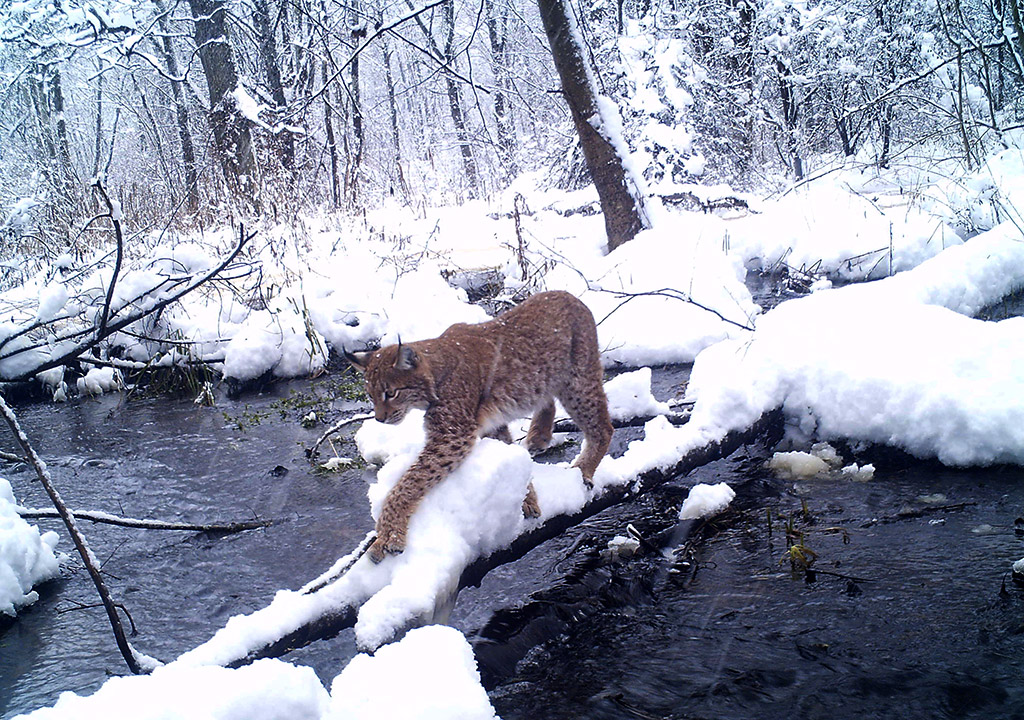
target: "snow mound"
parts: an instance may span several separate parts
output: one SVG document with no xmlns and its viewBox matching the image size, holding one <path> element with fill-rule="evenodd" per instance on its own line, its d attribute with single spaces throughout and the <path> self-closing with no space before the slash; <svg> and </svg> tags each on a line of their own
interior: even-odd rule
<svg viewBox="0 0 1024 720">
<path fill-rule="evenodd" d="M 644 367 L 634 371 L 620 374 L 605 383 L 604 388 L 608 399 L 610 415 L 615 419 L 626 420 L 641 416 L 666 414 L 672 411 L 668 404 L 656 400 L 651 391 L 652 370 L 648 367 Z"/>
<path fill-rule="evenodd" d="M 681 508 L 679 515 L 680 520 L 704 518 L 719 514 L 724 511 L 735 497 L 735 492 L 725 481 L 714 485 L 706 484 L 698 484 L 691 488 Z"/>
<path fill-rule="evenodd" d="M 547 289 L 564 289 L 576 295 L 591 309 L 597 323 L 603 363 L 621 363 L 629 366 L 689 362 L 703 349 L 724 338 L 741 336 L 759 311 L 743 282 L 745 271 L 738 257 L 729 257 L 722 251 L 720 229 L 704 234 L 684 225 L 683 219 L 671 218 L 655 229 L 644 231 L 608 255 L 589 258 L 579 257 L 579 266 L 559 265 L 545 276 Z"/>
<path fill-rule="evenodd" d="M 330 698 L 312 668 L 292 665 L 276 659 L 263 659 L 241 668 L 167 666 L 156 668 L 152 674 L 111 678 L 94 694 L 84 697 L 68 691 L 62 694 L 55 705 L 17 717 L 23 720 L 110 720 L 118 718 L 137 720 L 316 720 L 323 717 Z"/>
<path fill-rule="evenodd" d="M 32 588 L 39 583 L 57 577 L 59 570 L 59 564 L 53 550 L 58 541 L 58 534 L 52 531 L 41 534 L 36 526 L 31 526 L 19 516 L 11 485 L 6 479 L 0 478 L 0 613 L 14 617 L 18 608 L 31 604 L 38 599 L 38 595 Z"/>
<path fill-rule="evenodd" d="M 410 631 L 400 642 L 381 648 L 373 656 L 361 654 L 353 659 L 331 685 L 331 705 L 323 720 L 375 720 L 379 718 L 401 718 L 405 720 L 491 720 L 497 717 L 482 686 L 471 647 L 459 631 L 443 626 L 429 626 Z"/>
<path fill-rule="evenodd" d="M 696 427 L 727 429 L 748 425 L 764 412 L 781 406 L 787 414 L 793 435 L 823 439 L 846 438 L 896 446 L 921 457 L 934 457 L 949 465 L 1024 463 L 1024 364 L 1014 360 L 1024 357 L 1024 317 L 989 323 L 958 314 L 973 312 L 1024 285 L 1024 243 L 1014 228 L 1003 226 L 947 251 L 912 271 L 875 283 L 824 292 L 784 304 L 762 317 L 753 336 L 745 341 L 726 341 L 701 354 L 694 368 L 688 391 L 698 399 L 691 422 Z"/>
</svg>

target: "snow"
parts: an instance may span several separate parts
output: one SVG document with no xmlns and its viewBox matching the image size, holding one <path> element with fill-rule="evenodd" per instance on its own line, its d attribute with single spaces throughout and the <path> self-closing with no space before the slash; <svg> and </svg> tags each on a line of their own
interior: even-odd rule
<svg viewBox="0 0 1024 720">
<path fill-rule="evenodd" d="M 372 656 L 363 654 L 354 658 L 331 685 L 331 703 L 324 720 L 375 720 L 379 718 L 402 718 L 406 720 L 426 720 L 456 718 L 463 720 L 490 720 L 497 717 L 482 686 L 471 647 L 459 631 L 442 626 L 431 626 L 410 631 L 400 642 L 382 648 Z M 395 691 L 394 682 L 401 682 L 400 691 Z"/>
<path fill-rule="evenodd" d="M 110 367 L 96 367 L 91 369 L 82 377 L 77 380 L 77 387 L 80 395 L 86 396 L 91 395 L 101 395 L 105 393 L 121 389 L 123 385 L 119 371 Z"/>
<path fill-rule="evenodd" d="M 490 720 L 497 717 L 482 686 L 471 647 L 459 631 L 447 627 L 433 626 L 410 631 L 402 640 L 379 650 L 375 655 L 356 655 L 331 683 L 329 693 L 311 668 L 273 659 L 262 659 L 234 670 L 215 666 L 191 666 L 178 663 L 157 668 L 149 675 L 110 678 L 96 693 L 84 697 L 70 692 L 63 693 L 54 706 L 15 716 L 20 720 L 102 720 L 130 716 L 142 720 L 356 720 L 367 718 L 401 718 L 411 720 Z"/>
<path fill-rule="evenodd" d="M 700 483 L 691 488 L 680 510 L 679 518 L 683 520 L 704 518 L 722 513 L 735 497 L 735 491 L 726 483 L 722 482 L 714 485 Z"/>
<path fill-rule="evenodd" d="M 264 659 L 234 670 L 213 666 L 198 667 L 168 666 L 155 669 L 152 674 L 110 678 L 94 695 L 82 696 L 69 692 L 63 693 L 54 706 L 16 717 L 26 720 L 56 720 L 60 718 L 75 718 L 79 720 L 97 720 L 129 716 L 143 720 L 191 720 L 196 717 L 211 720 L 316 720 L 324 717 L 330 698 L 312 669 L 271 659 Z"/>
<path fill-rule="evenodd" d="M 605 383 L 605 391 L 608 398 L 610 415 L 615 419 L 628 420 L 636 417 L 668 414 L 671 410 L 667 403 L 656 400 L 651 390 L 652 371 L 648 366 L 635 371 L 623 373 Z"/>
<path fill-rule="evenodd" d="M 762 317 L 749 340 L 723 342 L 698 357 L 687 392 L 698 400 L 693 412 L 693 428 L 735 429 L 776 407 L 784 408 L 793 433 L 823 439 L 843 438 L 892 445 L 922 457 L 933 457 L 950 466 L 1024 461 L 1024 364 L 1014 361 L 1024 356 L 1024 318 L 987 323 L 959 313 L 972 313 L 1024 284 L 1024 244 L 1011 228 L 1001 226 L 922 264 L 919 268 L 879 282 L 822 292 L 784 304 Z"/>
<path fill-rule="evenodd" d="M 54 552 L 59 536 L 54 532 L 40 533 L 37 527 L 30 525 L 19 516 L 11 485 L 6 479 L 0 478 L 0 614 L 14 616 L 19 608 L 32 604 L 38 599 L 38 594 L 32 589 L 35 585 L 58 576 L 59 564 Z"/>
</svg>

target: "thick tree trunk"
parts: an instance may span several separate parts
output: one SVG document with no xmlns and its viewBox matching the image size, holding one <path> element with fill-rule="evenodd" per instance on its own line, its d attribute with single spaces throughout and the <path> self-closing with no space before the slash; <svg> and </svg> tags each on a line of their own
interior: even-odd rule
<svg viewBox="0 0 1024 720">
<path fill-rule="evenodd" d="M 171 85 L 177 129 L 181 149 L 186 196 L 186 207 L 189 213 L 193 214 L 197 212 L 199 207 L 199 197 L 198 174 L 195 151 L 190 128 L 189 108 L 185 98 L 181 82 L 172 79 Z M 163 0 L 154 0 L 159 13 L 158 21 L 161 33 L 160 46 L 168 73 L 173 78 L 182 77 L 172 42 L 167 17 L 168 12 Z"/>
<path fill-rule="evenodd" d="M 479 176 L 472 147 L 470 143 L 462 100 L 461 88 L 453 74 L 449 72 L 446 76 L 447 93 L 450 111 L 463 162 L 468 193 L 471 197 L 476 195 L 480 187 Z M 442 6 L 446 24 L 445 61 L 453 70 L 456 66 L 454 2 L 449 2 Z"/>
<path fill-rule="evenodd" d="M 391 68 L 391 59 L 392 55 L 390 43 L 386 41 L 382 44 L 383 52 L 383 60 L 390 118 L 390 124 L 392 139 L 394 170 L 399 190 L 403 197 L 409 197 L 409 189 L 403 171 L 397 103 L 394 80 Z M 392 188 L 392 194 L 394 194 L 394 188 Z"/>
<path fill-rule="evenodd" d="M 284 113 L 287 103 L 277 57 L 277 43 L 271 20 L 268 0 L 254 0 L 253 9 L 253 22 L 256 32 L 260 61 L 267 85 L 275 104 L 275 113 L 279 116 Z M 289 131 L 281 129 L 274 138 L 282 166 L 289 172 L 294 171 L 295 140 Z"/>
<path fill-rule="evenodd" d="M 227 181 L 239 199 L 258 207 L 256 175 L 257 167 L 253 148 L 249 122 L 239 111 L 233 93 L 238 88 L 238 77 L 233 51 L 228 38 L 225 0 L 189 0 L 194 22 L 194 39 L 207 82 L 210 102 L 209 121 L 214 137 L 217 155 Z"/>
<path fill-rule="evenodd" d="M 519 173 L 515 157 L 515 138 L 514 127 L 508 95 L 511 84 L 511 79 L 508 65 L 510 60 L 507 43 L 509 14 L 507 6 L 500 11 L 496 6 L 496 0 L 486 0 L 486 21 L 491 48 L 494 79 L 494 90 L 493 97 L 500 169 L 507 183 Z"/>
<path fill-rule="evenodd" d="M 598 192 L 605 220 L 609 252 L 631 239 L 647 225 L 641 198 L 634 197 L 635 183 L 628 175 L 624 165 L 624 159 L 617 151 L 607 125 L 603 120 L 592 75 L 575 21 L 563 0 L 537 0 L 564 96 L 569 106 L 586 162 Z"/>
</svg>

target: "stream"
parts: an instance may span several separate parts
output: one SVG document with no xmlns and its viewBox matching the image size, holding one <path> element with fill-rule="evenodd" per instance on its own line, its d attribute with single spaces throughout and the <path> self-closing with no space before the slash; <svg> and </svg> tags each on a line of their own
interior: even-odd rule
<svg viewBox="0 0 1024 720">
<path fill-rule="evenodd" d="M 1024 554 L 1024 499 L 1024 468 L 953 470 L 884 449 L 840 450 L 848 460 L 876 463 L 875 479 L 861 483 L 839 478 L 782 481 L 763 467 L 771 449 L 752 445 L 634 501 L 608 510 L 461 593 L 450 621 L 473 642 L 485 685 L 501 718 L 542 718 L 1024 717 L 1024 590 L 1010 582 L 1009 567 Z M 267 528 L 230 535 L 130 529 L 79 522 L 102 564 L 115 599 L 126 605 L 139 632 L 131 641 L 140 651 L 166 661 L 204 641 L 232 615 L 263 607 L 279 588 L 298 588 L 352 549 L 370 528 L 364 468 L 329 474 L 310 466 L 303 452 L 324 429 L 303 427 L 299 419 L 314 408 L 330 420 L 357 409 L 349 400 L 334 400 L 334 379 L 280 383 L 259 394 L 204 407 L 187 400 L 112 395 L 65 404 L 39 403 L 17 408 L 24 428 L 49 467 L 68 505 L 137 517 L 203 522 L 261 518 L 275 521 Z M 111 675 L 127 673 L 85 570 L 73 559 L 61 578 L 40 587 L 40 601 L 0 628 L 0 713 L 4 718 L 55 702 L 63 690 L 91 693 Z M 683 531 L 675 525 L 678 508 L 694 482 L 731 484 L 738 495 L 727 514 Z M 288 661 L 312 666 L 327 685 L 355 653 L 351 630 L 288 655 Z M 28 467 L 8 464 L 0 470 L 25 506 L 48 507 L 47 498 Z M 630 523 L 646 541 L 635 556 L 610 558 L 605 550 L 611 537 L 625 534 Z M 656 368 L 654 392 L 663 399 L 677 394 L 689 368 Z M 813 560 L 810 573 L 785 559 L 793 541 Z M 618 454 L 641 429 L 617 429 L 612 451 Z M 38 526 L 61 533 L 60 551 L 74 551 L 58 521 L 40 520 Z M 357 456 L 352 443 L 343 439 L 334 445 L 341 455 Z M 575 453 L 571 447 L 550 454 L 556 462 Z"/>
</svg>

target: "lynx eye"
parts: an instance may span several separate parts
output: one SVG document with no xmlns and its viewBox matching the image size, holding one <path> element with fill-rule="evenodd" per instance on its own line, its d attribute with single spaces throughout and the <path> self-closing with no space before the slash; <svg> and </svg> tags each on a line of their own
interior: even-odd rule
<svg viewBox="0 0 1024 720">
<path fill-rule="evenodd" d="M 395 398 L 398 394 L 396 390 L 388 388 L 384 390 L 383 396 L 384 400 L 391 400 Z"/>
</svg>

